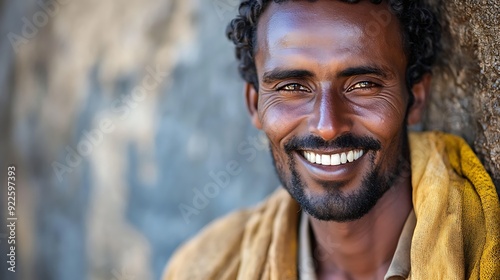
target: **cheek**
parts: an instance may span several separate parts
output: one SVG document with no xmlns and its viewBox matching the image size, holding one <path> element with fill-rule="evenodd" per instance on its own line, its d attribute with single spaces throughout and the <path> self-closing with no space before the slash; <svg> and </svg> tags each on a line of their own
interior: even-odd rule
<svg viewBox="0 0 500 280">
<path fill-rule="evenodd" d="M 381 141 L 382 145 L 382 150 L 379 156 L 378 162 L 384 166 L 383 170 L 388 168 L 393 169 L 392 163 L 396 164 L 398 162 L 394 159 L 402 155 L 403 141 L 402 143 L 403 135 L 406 131 L 403 129 L 405 123 L 407 110 L 405 100 L 400 95 L 388 94 L 382 94 L 373 98 L 370 102 L 366 102 L 364 106 L 360 106 L 358 113 L 358 117 L 362 120 L 364 128 Z"/>
<path fill-rule="evenodd" d="M 392 94 L 381 92 L 377 96 L 364 99 L 355 100 L 352 102 L 356 103 L 355 110 L 357 116 L 362 119 L 366 129 L 384 139 L 389 140 L 399 134 L 404 124 L 406 116 L 406 106 L 404 100 L 399 96 Z"/>
<path fill-rule="evenodd" d="M 302 101 L 286 100 L 282 97 L 263 94 L 259 100 L 259 117 L 262 125 L 262 129 L 267 135 L 271 141 L 273 146 L 278 147 L 282 147 L 287 140 L 292 136 L 294 130 L 296 130 L 300 125 L 302 120 L 307 114 L 308 108 L 308 104 L 306 104 Z"/>
</svg>

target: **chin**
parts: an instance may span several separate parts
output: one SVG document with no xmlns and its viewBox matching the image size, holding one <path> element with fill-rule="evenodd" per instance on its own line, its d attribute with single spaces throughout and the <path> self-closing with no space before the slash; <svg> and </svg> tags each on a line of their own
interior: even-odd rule
<svg viewBox="0 0 500 280">
<path fill-rule="evenodd" d="M 278 170 L 279 177 L 284 187 L 296 201 L 300 204 L 301 208 L 314 218 L 325 221 L 346 222 L 357 220 L 366 215 L 376 205 L 378 201 L 392 186 L 395 180 L 399 176 L 400 168 L 390 176 L 383 176 L 378 168 L 374 168 L 365 175 L 355 187 L 350 187 L 348 182 L 318 182 L 313 190 L 297 171 L 292 159 L 288 167 L 291 172 L 288 180 L 284 181 L 284 170 Z"/>
<path fill-rule="evenodd" d="M 388 166 L 386 161 L 380 159 L 380 155 L 389 152 L 382 149 L 379 141 L 366 137 L 358 137 L 351 135 L 346 135 L 328 143 L 318 137 L 293 138 L 286 144 L 282 152 L 272 149 L 274 165 L 282 185 L 307 213 L 317 219 L 325 221 L 346 222 L 357 220 L 366 215 L 392 186 L 401 175 L 403 167 L 403 157 L 397 157 L 392 166 Z M 324 168 L 308 167 L 309 162 L 297 155 L 297 151 L 324 147 L 361 149 L 368 151 L 360 161 L 351 164 L 358 164 L 343 169 L 335 168 Z M 338 178 L 338 181 L 328 181 L 328 178 Z"/>
</svg>

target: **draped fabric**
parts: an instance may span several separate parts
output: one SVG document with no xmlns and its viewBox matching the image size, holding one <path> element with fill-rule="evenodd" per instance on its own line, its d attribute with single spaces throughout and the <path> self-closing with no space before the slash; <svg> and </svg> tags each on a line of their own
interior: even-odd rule
<svg viewBox="0 0 500 280">
<path fill-rule="evenodd" d="M 500 205 L 493 182 L 476 156 L 463 139 L 452 135 L 438 132 L 427 132 L 423 133 L 411 133 L 409 137 L 410 141 L 414 211 L 417 220 L 411 245 L 411 271 L 408 279 L 500 279 Z M 207 226 L 198 236 L 181 247 L 172 258 L 166 269 L 163 280 L 200 279 L 297 279 L 298 222 L 300 214 L 300 208 L 284 189 L 279 189 L 260 205 L 252 209 L 235 212 Z"/>
</svg>

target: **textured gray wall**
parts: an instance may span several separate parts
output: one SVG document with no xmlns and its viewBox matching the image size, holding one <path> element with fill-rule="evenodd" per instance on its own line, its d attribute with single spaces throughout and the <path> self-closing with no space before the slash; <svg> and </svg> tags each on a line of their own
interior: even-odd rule
<svg viewBox="0 0 500 280">
<path fill-rule="evenodd" d="M 117 279 L 158 279 L 167 260 L 179 243 L 194 235 L 207 222 L 234 209 L 255 204 L 278 185 L 264 138 L 249 123 L 242 95 L 242 83 L 237 74 L 232 45 L 224 38 L 225 25 L 236 11 L 237 0 L 108 0 L 52 0 L 52 10 L 43 8 L 34 0 L 2 0 L 0 4 L 0 129 L 0 181 L 5 181 L 5 166 L 11 162 L 18 165 L 18 241 L 18 272 L 12 275 L 5 270 L 5 229 L 0 229 L 0 279 Z M 499 112 L 498 23 L 499 5 L 493 1 L 482 3 L 433 0 L 436 9 L 443 12 L 446 48 L 440 68 L 436 69 L 435 92 L 424 127 L 448 131 L 464 136 L 474 147 L 495 177 L 499 178 Z M 5 216 L 5 194 L 1 191 L 0 213 Z M 21 37 L 13 47 L 8 37 L 11 33 Z M 74 156 L 79 149 L 86 155 Z M 48 13 L 46 23 L 40 16 Z"/>
<path fill-rule="evenodd" d="M 237 74 L 232 47 L 224 35 L 225 25 L 235 10 L 234 1 L 139 0 L 121 1 L 78 1 L 52 2 L 53 15 L 48 15 L 48 22 L 23 35 L 24 19 L 34 24 L 35 14 L 45 10 L 34 1 L 12 1 L 5 2 L 2 12 L 2 39 L 14 33 L 22 38 L 16 41 L 2 40 L 1 64 L 2 94 L 2 131 L 9 133 L 2 137 L 2 168 L 12 161 L 18 165 L 20 184 L 26 186 L 18 191 L 19 223 L 18 272 L 14 275 L 6 273 L 2 259 L 1 279 L 88 279 L 158 279 L 173 250 L 208 222 L 234 209 L 255 204 L 278 185 L 272 167 L 265 140 L 249 123 L 242 95 L 243 84 Z M 180 206 L 192 212 L 182 216 Z"/>
<path fill-rule="evenodd" d="M 433 96 L 429 110 L 426 128 L 450 132 L 464 137 L 472 146 L 494 179 L 498 191 L 500 191 L 500 41 L 498 35 L 500 31 L 500 4 L 497 0 L 481 1 L 459 1 L 429 0 L 440 13 L 443 27 L 443 40 L 445 49 L 441 57 L 440 65 L 435 71 L 435 79 Z"/>
</svg>

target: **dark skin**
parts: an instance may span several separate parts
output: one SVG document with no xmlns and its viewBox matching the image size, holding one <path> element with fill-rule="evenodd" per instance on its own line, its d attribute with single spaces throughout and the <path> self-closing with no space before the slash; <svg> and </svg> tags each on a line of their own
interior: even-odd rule
<svg viewBox="0 0 500 280">
<path fill-rule="evenodd" d="M 386 4 L 375 5 L 365 1 L 355 4 L 348 4 L 337 1 L 320 0 L 313 3 L 306 1 L 291 1 L 281 4 L 271 3 L 259 20 L 255 60 L 259 83 L 258 91 L 249 84 L 246 85 L 246 98 L 253 124 L 266 133 L 270 141 L 272 153 L 277 166 L 287 166 L 289 157 L 285 152 L 285 144 L 293 137 L 319 136 L 327 142 L 350 132 L 357 136 L 367 136 L 380 141 L 381 149 L 376 151 L 367 151 L 358 160 L 341 165 L 331 166 L 312 163 L 305 158 L 304 151 L 298 150 L 293 153 L 294 166 L 305 185 L 304 193 L 308 199 L 320 198 L 327 195 L 325 182 L 338 186 L 338 192 L 347 196 L 354 193 L 359 189 L 366 174 L 373 171 L 383 178 L 388 177 L 401 163 L 398 159 L 404 158 L 404 163 L 409 164 L 409 156 L 405 144 L 405 123 L 414 124 L 420 121 L 430 83 L 430 75 L 425 75 L 421 82 L 411 86 L 416 102 L 408 108 L 409 96 L 405 80 L 407 61 L 403 47 L 399 21 L 393 15 L 389 23 L 382 26 L 378 36 L 370 36 L 365 25 L 370 22 L 377 22 L 373 12 L 389 12 Z M 408 170 L 403 170 L 371 210 L 361 218 L 354 221 L 344 222 L 310 219 L 314 236 L 318 279 L 383 279 L 392 259 L 404 224 L 412 208 L 411 177 Z M 309 152 L 328 155 L 349 152 L 344 149 L 318 149 Z M 292 175 L 285 168 L 281 175 L 286 182 Z"/>
</svg>

